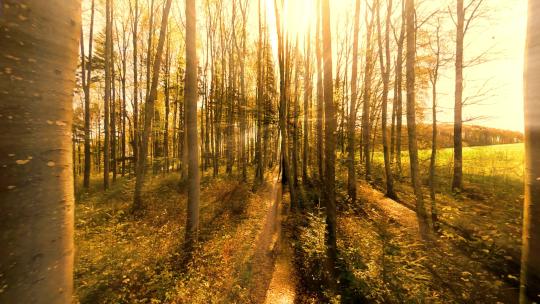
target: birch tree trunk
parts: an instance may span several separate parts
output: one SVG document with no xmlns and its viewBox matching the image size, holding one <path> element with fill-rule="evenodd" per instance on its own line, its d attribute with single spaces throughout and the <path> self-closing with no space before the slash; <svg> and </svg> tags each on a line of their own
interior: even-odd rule
<svg viewBox="0 0 540 304">
<path fill-rule="evenodd" d="M 4 33 L 9 31 L 9 35 L 0 34 L 0 93 L 0 112 L 3 117 L 0 121 L 0 200 L 0 244 L 0 270 L 3 289 L 0 295 L 0 303 L 71 303 L 73 286 L 73 221 L 74 204 L 72 158 L 72 96 L 75 83 L 81 24 L 81 1 L 41 0 L 25 0 L 4 5 L 0 21 L 0 32 Z"/>
</svg>

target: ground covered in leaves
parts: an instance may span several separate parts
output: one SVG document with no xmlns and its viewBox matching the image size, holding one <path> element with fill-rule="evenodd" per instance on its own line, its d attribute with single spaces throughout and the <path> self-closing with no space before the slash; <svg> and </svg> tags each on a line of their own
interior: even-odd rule
<svg viewBox="0 0 540 304">
<path fill-rule="evenodd" d="M 265 227 L 265 220 L 273 202 L 267 194 L 272 192 L 273 183 L 269 182 L 254 192 L 247 184 L 229 178 L 207 179 L 203 178 L 201 196 L 200 243 L 194 252 L 192 262 L 184 266 L 182 245 L 184 238 L 186 199 L 185 187 L 178 184 L 179 177 L 176 173 L 167 176 L 150 178 L 144 189 L 145 212 L 141 218 L 134 218 L 129 212 L 134 180 L 120 179 L 105 193 L 97 190 L 95 184 L 89 194 L 80 194 L 76 208 L 75 302 L 84 303 L 241 303 L 260 302 L 253 297 L 261 294 L 259 280 L 254 277 L 258 238 Z"/>
</svg>

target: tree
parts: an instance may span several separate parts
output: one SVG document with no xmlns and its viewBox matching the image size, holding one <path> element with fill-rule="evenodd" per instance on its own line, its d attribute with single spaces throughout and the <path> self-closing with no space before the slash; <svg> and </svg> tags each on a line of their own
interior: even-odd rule
<svg viewBox="0 0 540 304">
<path fill-rule="evenodd" d="M 0 112 L 4 115 L 0 122 L 0 161 L 4 166 L 0 183 L 1 228 L 0 264 L 3 286 L 0 298 L 1 303 L 72 303 L 72 293 L 74 201 L 72 163 L 72 94 L 75 84 L 75 73 L 78 61 L 79 38 L 81 26 L 81 1 L 53 1 L 27 0 L 24 4 L 13 2 L 3 7 L 0 25 L 2 32 L 9 30 L 10 35 L 0 35 L 1 54 L 0 59 L 0 92 Z"/>
<path fill-rule="evenodd" d="M 286 69 L 286 60 L 288 61 L 289 54 L 285 51 L 284 42 L 285 30 L 281 21 L 280 10 L 279 12 L 277 0 L 275 0 L 274 5 L 278 38 L 278 59 L 280 74 L 280 81 L 279 118 L 279 127 L 281 138 L 281 157 L 282 183 L 287 184 L 289 188 L 291 204 L 296 204 L 296 197 L 295 186 L 292 181 L 290 168 L 289 164 L 288 141 L 287 114 L 287 93 L 288 89 L 287 86 L 288 82 L 286 79 L 286 73 L 291 71 Z"/>
<path fill-rule="evenodd" d="M 164 6 L 163 10 L 159 40 L 158 45 L 153 63 L 153 72 L 150 90 L 145 101 L 144 122 L 144 126 L 140 151 L 140 158 L 137 164 L 136 180 L 135 184 L 134 199 L 132 207 L 132 211 L 135 213 L 139 212 L 142 208 L 142 198 L 141 196 L 142 186 L 144 182 L 146 165 L 146 160 L 148 152 L 148 145 L 154 113 L 154 106 L 157 95 L 157 88 L 160 68 L 163 52 L 168 22 L 168 17 L 172 0 L 167 0 Z"/>
<path fill-rule="evenodd" d="M 330 11 L 329 0 L 323 0 L 322 5 L 322 25 L 324 69 L 324 106 L 326 126 L 325 131 L 325 154 L 324 189 L 326 205 L 326 209 L 327 239 L 326 238 L 328 271 L 332 277 L 329 279 L 333 281 L 334 267 L 337 256 L 336 231 L 336 208 L 335 185 L 335 159 L 336 137 L 336 116 L 334 102 L 332 60 L 332 43 L 330 25 Z"/>
<path fill-rule="evenodd" d="M 104 190 L 107 190 L 109 186 L 109 177 L 110 155 L 110 132 L 109 128 L 110 122 L 111 78 L 112 36 L 112 31 L 111 0 L 105 0 L 106 12 L 105 20 L 106 18 L 105 43 L 105 62 L 104 66 L 105 72 L 105 82 L 104 105 L 104 160 L 103 183 Z"/>
<path fill-rule="evenodd" d="M 529 1 L 528 8 L 528 20 L 525 56 L 524 79 L 525 149 L 524 213 L 521 266 L 520 295 L 520 303 L 536 302 L 540 301 L 540 245 L 540 123 L 540 77 L 540 24 L 537 17 L 540 13 L 540 3 L 536 1 Z"/>
<path fill-rule="evenodd" d="M 186 0 L 186 72 L 184 92 L 184 98 L 186 105 L 186 117 L 188 160 L 188 193 L 187 216 L 186 230 L 185 235 L 186 249 L 191 250 L 193 245 L 197 240 L 198 233 L 199 217 L 200 184 L 199 175 L 199 160 L 197 134 L 197 98 L 198 94 L 197 77 L 196 29 L 196 13 L 195 0 Z M 169 5 L 172 0 L 168 0 Z"/>
<path fill-rule="evenodd" d="M 88 61 L 86 61 L 85 55 L 84 38 L 83 31 L 81 27 L 80 47 L 81 45 L 81 63 L 82 73 L 81 77 L 82 81 L 82 85 L 85 97 L 84 104 L 84 168 L 83 187 L 87 189 L 89 188 L 90 180 L 91 165 L 90 122 L 91 118 L 90 113 L 90 105 L 91 101 L 90 97 L 91 75 L 92 69 L 93 35 L 95 7 L 95 1 L 92 0 L 91 5 L 91 16 L 89 28 L 89 35 L 88 39 L 89 43 L 88 50 Z"/>
<path fill-rule="evenodd" d="M 456 36 L 455 67 L 455 93 L 454 116 L 454 167 L 452 183 L 452 190 L 462 191 L 463 187 L 462 164 L 463 160 L 462 150 L 463 144 L 462 133 L 463 117 L 462 119 L 463 97 L 463 80 L 464 58 L 464 38 L 472 20 L 474 20 L 477 15 L 478 10 L 483 2 L 483 0 L 470 0 L 467 6 L 464 7 L 464 0 L 457 0 L 456 4 L 457 8 Z M 468 10 L 472 10 L 470 15 L 466 16 Z"/>
<path fill-rule="evenodd" d="M 386 196 L 393 199 L 397 199 L 397 196 L 394 190 L 393 181 L 393 177 L 389 150 L 387 128 L 387 113 L 388 97 L 390 78 L 390 36 L 389 38 L 392 7 L 392 0 L 388 0 L 387 7 L 385 37 L 385 43 L 383 47 L 382 39 L 379 7 L 377 7 L 378 40 L 379 52 L 379 59 L 383 85 L 382 100 L 382 132 L 383 152 L 386 182 Z"/>
<path fill-rule="evenodd" d="M 365 67 L 365 72 L 363 94 L 362 126 L 362 145 L 365 162 L 365 178 L 367 181 L 371 181 L 371 168 L 370 145 L 371 122 L 370 120 L 372 85 L 374 65 L 375 58 L 373 58 L 372 37 L 374 18 L 375 13 L 372 12 L 372 16 L 370 21 L 367 20 L 367 9 L 366 12 L 366 21 L 367 25 L 366 44 Z"/>
<path fill-rule="evenodd" d="M 406 41 L 407 39 L 406 72 L 407 102 L 407 124 L 409 151 L 411 178 L 415 196 L 416 198 L 416 206 L 417 212 L 421 217 L 425 216 L 424 204 L 422 195 L 421 184 L 419 173 L 418 151 L 416 133 L 416 116 L 415 83 L 415 65 L 416 35 L 415 12 L 414 0 L 406 0 L 405 6 L 406 18 Z"/>
<path fill-rule="evenodd" d="M 356 187 L 355 164 L 355 144 L 356 122 L 356 118 L 357 114 L 356 109 L 356 103 L 358 96 L 357 88 L 358 54 L 358 41 L 360 17 L 360 0 L 356 0 L 355 9 L 354 25 L 353 44 L 353 55 L 351 82 L 351 103 L 349 111 L 348 130 L 348 143 L 347 147 L 348 159 L 348 194 L 354 204 L 356 198 Z"/>
<path fill-rule="evenodd" d="M 435 33 L 435 45 L 430 44 L 432 51 L 435 56 L 435 60 L 430 70 L 429 77 L 432 88 L 432 140 L 430 162 L 429 177 L 431 208 L 431 217 L 434 228 L 437 228 L 437 224 L 438 217 L 437 213 L 435 189 L 436 181 L 436 165 L 437 143 L 437 86 L 439 75 L 439 71 L 441 63 L 441 42 L 440 31 L 441 25 L 440 20 L 438 17 Z"/>
</svg>

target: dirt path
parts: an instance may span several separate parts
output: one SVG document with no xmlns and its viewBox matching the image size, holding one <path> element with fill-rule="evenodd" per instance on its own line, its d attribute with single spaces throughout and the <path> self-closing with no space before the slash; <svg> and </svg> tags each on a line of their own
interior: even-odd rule
<svg viewBox="0 0 540 304">
<path fill-rule="evenodd" d="M 431 284 L 457 302 L 472 303 L 514 303 L 517 298 L 517 291 L 506 283 L 499 277 L 491 272 L 481 263 L 466 255 L 449 240 L 432 234 L 426 224 L 420 224 L 415 212 L 399 203 L 387 198 L 380 192 L 364 184 L 358 184 L 358 195 L 364 199 L 364 209 L 370 218 L 376 221 L 380 219 L 381 214 L 385 218 L 390 219 L 391 224 L 389 228 L 397 231 L 406 238 L 421 241 L 425 257 L 424 267 L 430 272 L 432 277 Z"/>
<path fill-rule="evenodd" d="M 293 263 L 293 249 L 291 245 L 289 232 L 281 228 L 283 227 L 278 227 L 278 239 L 275 251 L 277 256 L 275 262 L 271 281 L 266 294 L 266 298 L 264 303 L 271 304 L 286 304 L 295 302 L 296 294 L 296 289 L 297 279 Z M 285 221 L 289 212 L 288 205 L 283 207 L 279 215 L 279 226 Z"/>
<path fill-rule="evenodd" d="M 294 303 L 296 278 L 292 261 L 292 249 L 289 239 L 282 229 L 282 223 L 285 219 L 288 213 L 288 205 L 283 204 L 282 195 L 282 185 L 278 178 L 278 173 L 274 171 L 270 184 L 268 188 L 266 200 L 271 203 L 265 218 L 264 227 L 259 236 L 255 245 L 255 252 L 253 257 L 252 278 L 250 289 L 251 298 L 254 303 Z"/>
</svg>

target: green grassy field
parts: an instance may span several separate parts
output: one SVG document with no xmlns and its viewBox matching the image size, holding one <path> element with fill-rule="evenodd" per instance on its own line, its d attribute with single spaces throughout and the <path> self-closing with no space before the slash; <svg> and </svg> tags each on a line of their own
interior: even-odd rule
<svg viewBox="0 0 540 304">
<path fill-rule="evenodd" d="M 515 144 L 473 147 L 465 147 L 463 150 L 463 171 L 465 187 L 481 187 L 485 190 L 500 191 L 522 192 L 524 149 L 524 144 Z M 453 149 L 442 149 L 437 151 L 436 173 L 437 179 L 437 187 L 438 191 L 445 192 L 449 192 L 453 173 Z M 429 173 L 429 167 L 431 150 L 421 150 L 419 153 L 421 176 L 425 184 L 427 180 Z M 374 156 L 375 175 L 379 178 L 383 178 L 383 157 L 382 152 L 376 152 Z M 409 177 L 409 161 L 408 152 L 402 153 L 402 177 L 405 178 Z M 504 189 L 500 188 L 504 185 Z"/>
</svg>

